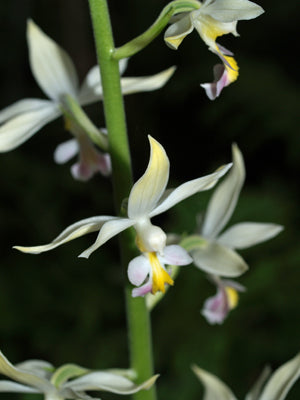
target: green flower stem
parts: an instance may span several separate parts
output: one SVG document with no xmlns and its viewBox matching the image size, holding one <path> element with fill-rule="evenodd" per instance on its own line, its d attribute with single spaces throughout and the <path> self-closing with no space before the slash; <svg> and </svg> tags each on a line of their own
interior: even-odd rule
<svg viewBox="0 0 300 400">
<path fill-rule="evenodd" d="M 108 132 L 109 145 L 112 162 L 115 207 L 119 215 L 123 199 L 127 197 L 132 186 L 132 174 L 131 161 L 126 126 L 123 99 L 121 91 L 118 61 L 111 57 L 114 50 L 114 45 L 108 8 L 106 0 L 89 0 L 92 21 L 99 65 L 101 65 L 101 76 L 103 88 L 106 125 Z M 129 341 L 131 357 L 131 367 L 137 374 L 137 384 L 153 376 L 152 348 L 150 318 L 143 298 L 133 299 L 131 295 L 131 288 L 128 284 L 126 288 L 127 312 L 129 331 Z M 129 262 L 136 254 L 136 249 L 134 245 L 134 238 L 132 230 L 128 230 L 120 236 L 122 264 L 125 272 Z M 155 400 L 155 388 L 153 387 L 147 391 L 142 391 L 134 395 L 135 400 Z"/>
<path fill-rule="evenodd" d="M 189 12 L 200 8 L 201 4 L 198 0 L 176 0 L 166 5 L 156 20 L 145 32 L 114 51 L 113 56 L 114 59 L 118 60 L 129 57 L 135 54 L 141 50 L 153 41 L 161 32 L 166 26 L 169 22 L 172 16 L 179 13 L 185 12 Z"/>
</svg>

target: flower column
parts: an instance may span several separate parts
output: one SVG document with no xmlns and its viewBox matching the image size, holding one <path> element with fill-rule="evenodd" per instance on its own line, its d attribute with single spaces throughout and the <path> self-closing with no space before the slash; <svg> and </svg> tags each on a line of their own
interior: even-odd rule
<svg viewBox="0 0 300 400">
<path fill-rule="evenodd" d="M 109 141 L 109 146 L 112 163 L 112 174 L 116 212 L 120 212 L 122 201 L 127 196 L 132 185 L 131 159 L 129 150 L 122 94 L 121 93 L 119 68 L 118 61 L 112 59 L 111 55 L 114 49 L 114 45 L 109 14 L 106 0 L 89 0 L 91 15 L 95 38 L 98 61 L 101 66 L 101 75 L 104 97 L 104 109 Z M 129 329 L 129 341 L 131 357 L 131 367 L 136 372 L 138 383 L 153 375 L 151 332 L 149 315 L 144 298 L 131 298 L 131 288 L 127 285 L 126 289 L 127 307 L 127 314 Z M 134 239 L 131 230 L 122 235 L 120 242 L 122 264 L 125 270 L 129 262 L 135 255 L 136 250 L 132 246 Z M 153 387 L 149 390 L 134 394 L 136 400 L 155 400 L 155 388 Z"/>
</svg>

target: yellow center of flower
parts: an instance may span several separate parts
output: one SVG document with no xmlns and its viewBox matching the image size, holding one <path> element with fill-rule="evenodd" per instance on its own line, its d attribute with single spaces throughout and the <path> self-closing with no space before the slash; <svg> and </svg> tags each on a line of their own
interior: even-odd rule
<svg viewBox="0 0 300 400">
<path fill-rule="evenodd" d="M 226 286 L 228 287 L 225 287 L 229 309 L 232 309 L 236 307 L 238 303 L 239 297 L 238 293 L 234 288 L 230 287 Z"/>
<path fill-rule="evenodd" d="M 161 265 L 156 253 L 157 252 L 149 252 L 148 255 L 152 270 L 152 283 L 153 281 L 152 290 L 152 294 L 154 294 L 158 291 L 165 293 L 165 284 L 173 285 L 174 283 L 173 279 L 170 276 L 166 271 Z"/>
</svg>

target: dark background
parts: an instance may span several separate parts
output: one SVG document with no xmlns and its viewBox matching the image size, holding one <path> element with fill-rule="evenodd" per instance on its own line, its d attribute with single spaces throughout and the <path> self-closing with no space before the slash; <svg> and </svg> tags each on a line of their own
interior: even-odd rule
<svg viewBox="0 0 300 400">
<path fill-rule="evenodd" d="M 252 21 L 242 21 L 237 25 L 241 38 L 225 37 L 219 41 L 234 52 L 240 67 L 240 76 L 237 82 L 225 89 L 220 98 L 211 103 L 198 84 L 211 81 L 213 65 L 219 60 L 211 54 L 195 32 L 188 36 L 176 52 L 165 47 L 162 34 L 145 50 L 131 59 L 126 76 L 150 75 L 172 65 L 178 65 L 175 75 L 161 91 L 128 96 L 125 100 L 135 176 L 139 177 L 146 167 L 149 151 L 146 135 L 151 134 L 165 146 L 171 162 L 171 186 L 202 175 L 231 159 L 231 142 L 237 142 L 246 158 L 247 180 L 231 223 L 241 221 L 275 222 L 285 226 L 285 230 L 275 239 L 242 252 L 251 269 L 239 281 L 248 288 L 239 305 L 222 326 L 209 326 L 199 312 L 205 299 L 215 291 L 201 272 L 192 266 L 184 267 L 174 287 L 153 312 L 153 338 L 157 372 L 161 373 L 158 388 L 160 398 L 200 400 L 202 388 L 190 370 L 192 362 L 214 373 L 230 385 L 238 397 L 242 398 L 267 362 L 275 369 L 299 352 L 299 189 L 298 185 L 300 144 L 299 139 L 298 67 L 294 40 L 296 36 L 298 0 L 276 1 L 260 1 L 267 13 Z M 67 362 L 73 362 L 92 368 L 128 367 L 125 309 L 122 285 L 125 273 L 119 266 L 116 238 L 92 255 L 88 261 L 76 257 L 95 240 L 92 234 L 43 255 L 24 255 L 10 249 L 13 244 L 32 245 L 46 243 L 53 239 L 63 228 L 77 220 L 94 215 L 113 214 L 110 182 L 98 175 L 86 185 L 72 180 L 68 166 L 58 166 L 53 163 L 53 152 L 57 144 L 69 138 L 63 127 L 62 118 L 46 126 L 22 147 L 0 156 L 1 186 L 0 229 L 1 235 L 0 302 L 0 348 L 13 363 L 30 358 L 46 359 L 57 366 Z M 7 0 L 1 2 L 1 64 L 1 108 L 25 97 L 46 98 L 33 79 L 29 66 L 25 34 L 27 17 L 31 17 L 46 33 L 66 49 L 73 59 L 81 80 L 96 61 L 87 0 L 53 0 Z M 162 1 L 115 1 L 110 1 L 116 45 L 120 45 L 142 32 L 151 24 L 166 3 Z M 194 232 L 196 214 L 204 210 L 210 194 L 205 192 L 183 202 L 160 219 L 165 231 Z M 102 111 L 96 104 L 87 110 L 98 125 L 104 126 Z M 300 399 L 300 383 L 290 392 L 289 399 Z M 22 398 L 13 395 L 2 394 L 3 399 Z M 114 398 L 105 394 L 101 398 Z"/>
</svg>

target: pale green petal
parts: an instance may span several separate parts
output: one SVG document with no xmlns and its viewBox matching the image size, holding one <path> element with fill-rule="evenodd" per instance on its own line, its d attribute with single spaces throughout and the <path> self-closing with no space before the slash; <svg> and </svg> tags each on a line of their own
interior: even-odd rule
<svg viewBox="0 0 300 400">
<path fill-rule="evenodd" d="M 202 245 L 202 247 L 196 250 L 191 251 L 191 255 L 193 259 L 195 265 L 202 270 L 208 273 L 218 275 L 224 277 L 237 277 L 244 273 L 248 268 L 248 267 L 244 260 L 234 251 L 219 244 L 215 242 L 207 242 L 206 245 Z"/>
<path fill-rule="evenodd" d="M 222 234 L 218 237 L 217 241 L 221 244 L 228 247 L 238 249 L 242 249 L 250 247 L 270 239 L 276 236 L 283 230 L 282 226 L 276 224 L 258 223 L 245 222 L 236 224 L 229 228 Z"/>
<path fill-rule="evenodd" d="M 0 126 L 0 152 L 4 152 L 12 150 L 20 145 L 29 139 L 46 124 L 55 119 L 61 114 L 61 112 L 55 103 L 49 102 L 44 102 L 44 105 L 39 108 L 18 115 L 13 117 L 7 122 Z M 11 110 L 12 113 L 14 110 Z"/>
<path fill-rule="evenodd" d="M 179 19 L 174 23 L 169 26 L 165 33 L 164 38 L 165 41 L 167 45 L 173 49 L 177 49 L 183 40 L 188 34 L 192 32 L 194 28 L 192 23 L 191 20 L 190 13 L 186 13 L 183 17 Z"/>
<path fill-rule="evenodd" d="M 232 164 L 228 164 L 221 167 L 215 172 L 209 175 L 196 179 L 187 182 L 181 185 L 175 189 L 150 213 L 150 217 L 152 217 L 162 213 L 166 211 L 178 203 L 187 198 L 198 192 L 207 190 L 212 188 L 223 175 L 228 171 Z"/>
<path fill-rule="evenodd" d="M 220 379 L 213 375 L 194 365 L 192 367 L 193 371 L 202 383 L 204 385 L 205 391 L 203 400 L 236 400 L 236 398 L 228 386 L 223 383 Z"/>
<path fill-rule="evenodd" d="M 269 377 L 271 373 L 271 370 L 269 366 L 265 367 L 258 379 L 253 386 L 246 396 L 245 400 L 258 400 L 260 399 L 260 395 L 262 391 L 262 389 L 266 381 Z"/>
<path fill-rule="evenodd" d="M 126 218 L 111 218 L 111 219 L 103 225 L 94 244 L 87 249 L 79 255 L 79 257 L 88 258 L 90 255 L 92 253 L 106 242 L 111 238 L 121 232 L 133 225 L 136 222 Z"/>
<path fill-rule="evenodd" d="M 224 22 L 232 22 L 240 20 L 249 20 L 257 17 L 265 11 L 260 6 L 253 2 L 246 0 L 218 0 L 210 3 L 209 5 L 205 5 L 201 8 L 201 12 L 206 14 L 219 21 Z"/>
<path fill-rule="evenodd" d="M 284 400 L 292 386 L 300 376 L 300 353 L 297 356 L 276 370 L 272 375 L 265 387 L 262 394 L 258 400 Z"/>
<path fill-rule="evenodd" d="M 131 219 L 137 219 L 141 217 L 147 217 L 155 207 L 165 190 L 169 176 L 169 160 L 163 147 L 154 139 L 150 136 L 148 136 L 151 148 L 151 151 L 149 163 L 145 173 L 134 185 L 131 190 L 128 201 L 128 217 Z"/>
<path fill-rule="evenodd" d="M 0 373 L 14 380 L 23 384 L 31 386 L 35 388 L 44 393 L 51 391 L 53 387 L 47 380 L 33 374 L 25 372 L 20 369 L 13 366 L 0 351 Z"/>
<path fill-rule="evenodd" d="M 115 218 L 116 217 L 104 216 L 96 216 L 81 220 L 73 224 L 68 227 L 57 237 L 49 244 L 38 246 L 28 247 L 18 246 L 14 246 L 14 248 L 20 251 L 27 253 L 38 254 L 47 251 L 51 250 L 65 243 L 92 232 L 99 230 L 102 225 L 106 222 Z"/>
<path fill-rule="evenodd" d="M 156 375 L 141 384 L 137 385 L 125 377 L 107 372 L 102 372 L 93 372 L 71 381 L 66 383 L 62 387 L 62 395 L 65 388 L 66 389 L 70 389 L 76 392 L 88 391 L 93 390 L 98 391 L 106 391 L 118 394 L 130 394 L 135 393 L 143 389 L 149 389 L 154 383 L 158 377 L 158 375 Z"/>
<path fill-rule="evenodd" d="M 29 387 L 21 384 L 10 381 L 2 380 L 0 380 L 0 392 L 6 392 L 6 393 L 10 392 L 15 393 L 41 393 L 41 391 L 34 388 Z"/>
<path fill-rule="evenodd" d="M 227 223 L 232 215 L 237 203 L 239 195 L 245 179 L 245 168 L 242 154 L 235 143 L 232 147 L 232 151 L 233 165 L 230 171 L 223 181 L 215 190 L 208 205 L 201 231 L 202 235 L 208 238 L 215 238 Z"/>
<path fill-rule="evenodd" d="M 29 54 L 31 69 L 36 80 L 42 89 L 50 98 L 59 102 L 62 95 L 69 94 L 76 98 L 78 87 L 78 80 L 76 71 L 73 62 L 67 53 L 50 38 L 31 20 L 28 20 L 27 35 L 29 50 Z"/>
<path fill-rule="evenodd" d="M 176 67 L 171 67 L 159 73 L 152 76 L 138 77 L 127 77 L 121 78 L 121 87 L 123 95 L 130 94 L 140 92 L 151 91 L 159 89 L 166 84 L 175 71 Z"/>
</svg>

